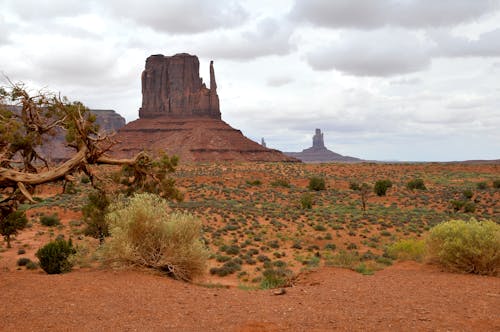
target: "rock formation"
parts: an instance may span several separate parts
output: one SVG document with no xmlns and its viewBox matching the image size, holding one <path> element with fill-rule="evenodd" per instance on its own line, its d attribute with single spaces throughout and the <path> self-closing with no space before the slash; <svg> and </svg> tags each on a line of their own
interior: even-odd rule
<svg viewBox="0 0 500 332">
<path fill-rule="evenodd" d="M 207 117 L 217 119 L 221 119 L 213 61 L 210 64 L 210 89 L 206 87 L 199 75 L 199 59 L 195 56 L 183 53 L 172 56 L 154 55 L 147 58 L 146 65 L 141 77 L 142 85 L 142 106 L 139 111 L 139 118 L 151 118 L 160 116 L 179 117 Z"/>
<path fill-rule="evenodd" d="M 267 148 L 247 138 L 238 130 L 234 129 L 221 119 L 213 61 L 210 64 L 210 88 L 206 87 L 199 75 L 199 62 L 196 56 L 183 53 L 172 56 L 154 55 L 147 58 L 145 68 L 142 74 L 142 105 L 139 111 L 139 118 L 120 129 L 116 137 L 121 142 L 113 148 L 112 155 L 119 157 L 129 157 L 145 149 L 154 153 L 165 151 L 170 155 L 177 154 L 182 162 L 219 161 L 298 161 L 297 159 L 289 157 L 279 151 Z"/>
<path fill-rule="evenodd" d="M 360 162 L 363 160 L 356 158 L 347 156 L 343 156 L 339 154 L 329 150 L 325 147 L 323 134 L 320 129 L 316 129 L 313 138 L 313 144 L 311 148 L 305 149 L 301 152 L 285 152 L 286 155 L 299 159 L 304 162 Z"/>
</svg>

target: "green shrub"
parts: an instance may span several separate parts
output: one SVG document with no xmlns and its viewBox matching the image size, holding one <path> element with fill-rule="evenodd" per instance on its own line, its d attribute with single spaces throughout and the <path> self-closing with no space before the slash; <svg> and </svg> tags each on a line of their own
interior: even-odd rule
<svg viewBox="0 0 500 332">
<path fill-rule="evenodd" d="M 17 235 L 19 230 L 21 230 L 26 227 L 28 221 L 24 211 L 17 210 L 9 214 L 4 218 L 0 219 L 0 233 L 4 238 L 7 243 L 7 247 L 11 249 L 11 236 Z"/>
<path fill-rule="evenodd" d="M 393 259 L 404 260 L 409 260 L 420 261 L 424 258 L 425 254 L 425 243 L 423 240 L 409 239 L 403 239 L 389 245 L 386 249 L 387 256 Z"/>
<path fill-rule="evenodd" d="M 251 186 L 260 186 L 262 183 L 262 181 L 258 179 L 254 180 L 246 180 L 246 184 L 250 185 Z"/>
<path fill-rule="evenodd" d="M 200 220 L 189 214 L 170 211 L 167 201 L 156 195 L 147 193 L 136 194 L 128 200 L 115 203 L 110 206 L 110 211 L 106 217 L 110 227 L 110 237 L 104 247 L 104 258 L 113 265 L 138 265 L 158 270 L 178 279 L 189 281 L 196 276 L 204 273 L 208 254 L 201 240 L 202 225 Z"/>
<path fill-rule="evenodd" d="M 423 180 L 419 178 L 417 178 L 412 180 L 407 183 L 407 188 L 410 190 L 427 190 Z"/>
<path fill-rule="evenodd" d="M 500 179 L 497 179 L 493 181 L 492 186 L 495 189 L 500 189 Z"/>
<path fill-rule="evenodd" d="M 349 185 L 349 188 L 352 190 L 359 191 L 361 188 L 360 184 L 357 182 L 351 181 Z"/>
<path fill-rule="evenodd" d="M 103 245 L 105 237 L 109 236 L 109 226 L 105 217 L 108 207 L 110 203 L 109 199 L 104 191 L 99 190 L 95 192 L 91 192 L 88 196 L 88 201 L 82 208 L 83 219 L 86 224 L 86 228 L 84 230 L 84 235 L 89 236 L 99 239 L 101 245 L 102 243 Z"/>
<path fill-rule="evenodd" d="M 392 183 L 390 180 L 386 179 L 386 180 L 377 180 L 374 186 L 374 192 L 379 196 L 385 196 L 388 189 L 392 187 Z"/>
<path fill-rule="evenodd" d="M 453 200 L 449 202 L 453 210 L 456 212 L 460 211 L 464 206 L 466 203 L 465 201 L 457 200 Z"/>
<path fill-rule="evenodd" d="M 463 209 L 465 213 L 474 213 L 476 208 L 475 204 L 472 202 L 466 202 L 464 205 Z"/>
<path fill-rule="evenodd" d="M 274 180 L 276 181 L 271 182 L 271 186 L 276 187 L 280 187 L 289 188 L 291 187 L 290 183 L 287 179 L 281 178 L 279 179 Z"/>
<path fill-rule="evenodd" d="M 479 221 L 472 219 L 470 221 L 456 220 L 452 220 L 439 224 L 431 229 L 426 242 L 426 246 L 429 256 L 430 261 L 437 263 L 449 270 L 454 271 L 478 274 L 497 275 L 500 273 L 500 226 L 492 221 Z"/>
<path fill-rule="evenodd" d="M 288 286 L 290 283 L 293 276 L 293 272 L 283 267 L 279 267 L 277 268 L 270 268 L 263 271 L 263 277 L 261 281 L 260 287 L 263 289 L 269 289 Z"/>
<path fill-rule="evenodd" d="M 42 225 L 51 227 L 52 226 L 60 225 L 60 220 L 57 214 L 54 214 L 49 216 L 47 215 L 42 215 L 40 218 L 40 222 Z"/>
<path fill-rule="evenodd" d="M 57 240 L 50 242 L 41 248 L 37 251 L 36 256 L 40 262 L 40 266 L 46 273 L 51 274 L 58 274 L 71 271 L 72 265 L 70 257 L 76 253 L 76 250 L 73 248 L 71 238 L 68 242 L 63 239 L 57 239 Z"/>
<path fill-rule="evenodd" d="M 25 266 L 30 262 L 32 261 L 28 258 L 26 257 L 22 257 L 17 260 L 17 266 Z"/>
<path fill-rule="evenodd" d="M 489 187 L 488 186 L 487 182 L 481 181 L 483 182 L 478 182 L 476 185 L 477 189 L 480 190 L 485 190 Z"/>
<path fill-rule="evenodd" d="M 468 189 L 465 189 L 462 193 L 464 198 L 468 200 L 469 200 L 473 197 L 473 193 L 472 190 Z"/>
<path fill-rule="evenodd" d="M 312 209 L 313 203 L 314 203 L 313 199 L 313 195 L 309 193 L 306 193 L 302 195 L 300 199 L 300 202 L 302 209 Z"/>
<path fill-rule="evenodd" d="M 309 183 L 308 188 L 311 190 L 318 191 L 325 190 L 326 188 L 325 179 L 321 177 L 315 176 L 314 176 L 309 179 Z"/>
</svg>

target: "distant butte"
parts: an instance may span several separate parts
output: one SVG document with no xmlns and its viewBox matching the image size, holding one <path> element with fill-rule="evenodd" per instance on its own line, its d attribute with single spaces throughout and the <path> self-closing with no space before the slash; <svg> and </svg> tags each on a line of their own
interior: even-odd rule
<svg viewBox="0 0 500 332">
<path fill-rule="evenodd" d="M 139 119 L 131 122 L 120 129 L 115 137 L 120 143 L 113 147 L 112 155 L 120 157 L 130 157 L 141 151 L 146 150 L 155 153 L 162 151 L 179 156 L 182 162 L 224 161 L 241 161 L 298 162 L 295 158 L 287 156 L 278 150 L 269 149 L 245 137 L 242 133 L 221 120 L 221 115 L 213 62 L 210 62 L 210 88 L 206 87 L 199 74 L 199 59 L 193 55 L 182 53 L 173 56 L 153 55 L 147 58 L 145 68 L 141 76 L 142 90 L 142 105 L 139 111 Z"/>
<path fill-rule="evenodd" d="M 327 149 L 324 143 L 324 139 L 323 134 L 320 129 L 316 129 L 313 138 L 313 143 L 312 147 L 305 149 L 301 152 L 285 152 L 286 155 L 299 159 L 304 162 L 308 162 L 312 163 L 317 162 L 362 162 L 363 160 L 356 158 L 348 156 L 344 156 L 334 152 Z"/>
</svg>

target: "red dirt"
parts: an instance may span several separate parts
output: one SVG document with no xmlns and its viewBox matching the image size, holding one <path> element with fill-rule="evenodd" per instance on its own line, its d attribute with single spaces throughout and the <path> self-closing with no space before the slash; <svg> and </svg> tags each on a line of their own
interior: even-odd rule
<svg viewBox="0 0 500 332">
<path fill-rule="evenodd" d="M 397 264 L 371 276 L 366 276 L 347 270 L 332 268 L 324 268 L 300 277 L 295 286 L 287 289 L 284 295 L 273 295 L 273 291 L 209 288 L 175 281 L 168 278 L 137 271 L 120 271 L 85 269 L 62 275 L 47 275 L 42 272 L 12 271 L 0 273 L 0 329 L 6 331 L 31 331 L 40 330 L 63 331 L 71 330 L 210 331 L 368 331 L 404 330 L 427 331 L 500 331 L 500 278 L 446 273 L 430 266 L 408 262 Z"/>
</svg>

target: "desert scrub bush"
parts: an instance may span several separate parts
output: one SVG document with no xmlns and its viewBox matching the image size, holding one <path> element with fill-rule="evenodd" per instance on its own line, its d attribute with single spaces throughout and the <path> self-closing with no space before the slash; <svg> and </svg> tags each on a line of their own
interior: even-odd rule
<svg viewBox="0 0 500 332">
<path fill-rule="evenodd" d="M 492 186 L 495 189 L 500 189 L 500 179 L 497 179 L 493 181 Z"/>
<path fill-rule="evenodd" d="M 256 180 L 246 180 L 246 184 L 250 186 L 258 186 L 262 185 L 262 181 L 258 179 L 254 179 Z"/>
<path fill-rule="evenodd" d="M 104 243 L 105 237 L 109 236 L 109 227 L 105 217 L 107 212 L 110 201 L 105 192 L 101 190 L 97 190 L 97 191 L 89 193 L 86 204 L 82 208 L 83 219 L 86 224 L 84 231 L 84 234 L 98 239 L 101 245 Z"/>
<path fill-rule="evenodd" d="M 388 189 L 392 187 L 392 183 L 390 180 L 387 179 L 383 180 L 377 180 L 374 186 L 374 192 L 379 196 L 385 196 Z"/>
<path fill-rule="evenodd" d="M 415 178 L 417 179 L 410 180 L 406 185 L 409 190 L 427 190 L 423 180 L 419 178 Z"/>
<path fill-rule="evenodd" d="M 12 212 L 5 217 L 0 220 L 0 233 L 4 238 L 7 243 L 7 247 L 11 249 L 11 236 L 17 235 L 19 230 L 21 230 L 25 228 L 28 222 L 24 211 L 19 210 Z"/>
<path fill-rule="evenodd" d="M 302 195 L 300 199 L 301 208 L 304 209 L 312 209 L 313 203 L 314 205 L 314 200 L 313 195 L 310 194 L 310 193 L 306 193 Z"/>
<path fill-rule="evenodd" d="M 311 190 L 318 191 L 325 190 L 326 188 L 325 179 L 321 177 L 317 176 L 314 176 L 309 179 L 309 181 L 308 188 Z"/>
<path fill-rule="evenodd" d="M 293 278 L 293 274 L 291 270 L 286 269 L 283 267 L 279 267 L 277 268 L 269 268 L 264 270 L 262 274 L 263 274 L 263 278 L 261 279 L 260 288 L 265 289 L 269 289 L 288 286 L 290 285 Z"/>
<path fill-rule="evenodd" d="M 385 251 L 388 257 L 393 259 L 404 260 L 409 260 L 420 261 L 424 258 L 425 254 L 425 243 L 423 240 L 409 239 L 403 239 L 398 241 L 387 246 Z"/>
<path fill-rule="evenodd" d="M 17 260 L 17 266 L 25 266 L 30 262 L 32 261 L 28 258 L 26 257 L 22 257 Z"/>
<path fill-rule="evenodd" d="M 39 260 L 40 266 L 46 273 L 51 274 L 58 274 L 70 271 L 72 267 L 71 256 L 77 253 L 73 247 L 71 239 L 67 241 L 63 239 L 58 239 L 48 243 L 36 252 L 36 256 Z"/>
<path fill-rule="evenodd" d="M 291 187 L 290 183 L 287 179 L 281 178 L 279 179 L 277 179 L 269 184 L 274 187 L 280 187 L 289 188 Z"/>
<path fill-rule="evenodd" d="M 488 275 L 498 275 L 500 272 L 500 226 L 492 221 L 478 221 L 472 218 L 470 221 L 456 220 L 451 220 L 440 224 L 432 228 L 426 240 L 426 248 L 431 262 L 437 263 L 447 269 L 452 271 Z"/>
<path fill-rule="evenodd" d="M 51 227 L 52 226 L 61 225 L 60 220 L 57 214 L 52 214 L 54 215 L 42 215 L 40 218 L 40 223 L 45 226 Z"/>
<path fill-rule="evenodd" d="M 204 274 L 208 253 L 201 240 L 202 226 L 200 220 L 189 214 L 170 211 L 167 201 L 156 195 L 147 193 L 136 194 L 128 199 L 119 201 L 110 205 L 109 212 L 106 216 L 110 229 L 110 237 L 103 249 L 105 261 L 115 266 L 131 265 L 147 267 L 163 272 L 178 279 L 189 281 L 195 276 Z"/>
</svg>

